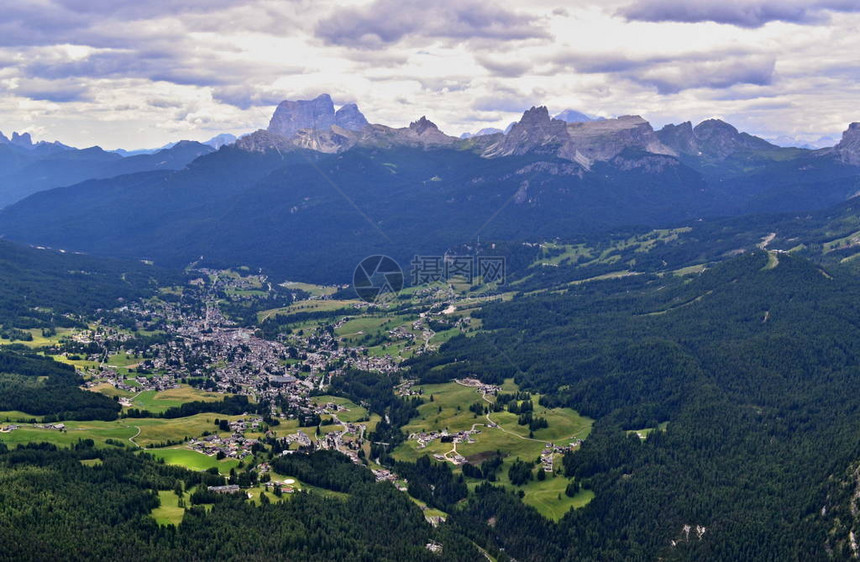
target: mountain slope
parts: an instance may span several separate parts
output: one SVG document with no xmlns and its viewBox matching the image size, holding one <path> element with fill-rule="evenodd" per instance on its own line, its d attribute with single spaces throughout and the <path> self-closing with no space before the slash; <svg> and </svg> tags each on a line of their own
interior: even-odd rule
<svg viewBox="0 0 860 562">
<path fill-rule="evenodd" d="M 697 176 L 686 167 L 656 162 L 650 167 L 599 165 L 587 175 L 580 166 L 559 159 L 530 156 L 488 160 L 466 151 L 405 148 L 382 150 L 357 148 L 336 156 L 305 152 L 250 152 L 237 148 L 228 148 L 195 161 L 188 169 L 173 173 L 150 173 L 98 181 L 38 194 L 5 210 L 0 216 L 0 233 L 12 239 L 121 257 L 150 257 L 167 264 L 183 265 L 204 255 L 208 263 L 224 265 L 241 263 L 316 280 L 348 279 L 355 264 L 368 254 L 387 253 L 406 262 L 415 254 L 438 252 L 478 238 L 528 239 L 593 231 L 623 224 L 652 224 L 689 218 L 696 202 L 704 197 Z"/>
<path fill-rule="evenodd" d="M 118 154 L 107 152 L 98 147 L 83 149 L 46 150 L 37 145 L 32 149 L 26 149 L 10 144 L 0 144 L 0 207 L 11 204 L 33 193 L 56 187 L 75 184 L 88 179 L 113 177 L 124 174 L 155 170 L 180 170 L 199 156 L 213 152 L 214 148 L 195 142 L 183 141 L 170 148 L 153 153 L 124 158 Z"/>
<path fill-rule="evenodd" d="M 73 321 L 63 315 L 71 314 L 75 317 L 101 309 L 113 308 L 123 301 L 153 294 L 159 285 L 175 284 L 181 280 L 180 274 L 137 262 L 116 261 L 23 246 L 0 240 L 0 324 L 5 328 L 29 328 L 56 325 L 66 325 Z"/>
<path fill-rule="evenodd" d="M 839 544 L 835 559 L 848 559 L 847 528 L 836 526 L 841 536 L 827 537 L 837 517 L 849 510 L 827 498 L 830 488 L 859 459 L 860 395 L 849 390 L 857 386 L 860 355 L 860 285 L 856 278 L 785 255 L 774 265 L 762 251 L 729 261 L 689 280 L 660 277 L 622 279 L 579 285 L 485 307 L 479 315 L 485 333 L 450 340 L 437 355 L 413 359 L 410 373 L 432 382 L 468 375 L 494 382 L 513 376 L 522 390 L 541 394 L 541 405 L 571 407 L 598 420 L 580 450 L 564 458 L 566 472 L 594 491 L 596 497 L 585 508 L 569 514 L 557 525 L 535 522 L 510 496 L 485 488 L 463 513 L 463 529 L 490 520 L 498 522 L 490 535 L 514 557 L 532 560 L 596 560 L 628 558 L 675 560 L 829 560 L 824 543 Z M 626 432 L 657 427 L 646 440 Z"/>
</svg>

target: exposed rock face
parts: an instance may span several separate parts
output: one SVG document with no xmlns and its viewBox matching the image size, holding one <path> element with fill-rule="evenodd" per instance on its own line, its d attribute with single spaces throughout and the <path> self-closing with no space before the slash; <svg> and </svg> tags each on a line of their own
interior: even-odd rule
<svg viewBox="0 0 860 562">
<path fill-rule="evenodd" d="M 690 122 L 666 126 L 657 133 L 646 120 L 638 116 L 623 116 L 613 119 L 593 119 L 579 112 L 567 110 L 552 119 L 546 107 L 531 107 L 504 135 L 495 129 L 485 129 L 475 135 L 465 134 L 459 140 L 445 134 L 424 116 L 403 129 L 369 124 L 355 103 L 345 104 L 336 113 L 330 96 L 323 94 L 312 100 L 284 101 L 278 106 L 265 134 L 257 133 L 239 143 L 238 147 L 250 150 L 284 150 L 300 148 L 330 153 L 342 152 L 356 146 L 380 147 L 409 146 L 427 148 L 449 147 L 476 152 L 487 158 L 533 154 L 539 154 L 566 159 L 588 170 L 597 162 L 612 162 L 625 169 L 639 168 L 658 171 L 677 164 L 680 154 L 710 160 L 723 160 L 736 153 L 763 150 L 780 150 L 776 146 L 760 138 L 739 131 L 731 125 L 716 119 L 707 120 L 694 127 Z M 838 147 L 828 150 L 828 154 L 837 153 L 844 162 L 860 165 L 860 125 L 853 124 Z"/>
<path fill-rule="evenodd" d="M 335 124 L 344 129 L 352 131 L 359 131 L 370 125 L 363 114 L 359 111 L 358 106 L 354 103 L 343 105 L 335 114 Z"/>
<path fill-rule="evenodd" d="M 657 135 L 661 142 L 678 153 L 718 160 L 723 160 L 735 153 L 759 150 L 767 150 L 779 148 L 765 140 L 746 133 L 741 133 L 733 126 L 719 119 L 709 119 L 692 128 L 690 123 L 686 122 L 679 125 L 668 125 L 659 131 Z"/>
<path fill-rule="evenodd" d="M 294 137 L 301 129 L 328 130 L 335 122 L 335 111 L 331 97 L 327 94 L 322 94 L 313 100 L 284 101 L 279 104 L 269 124 L 267 131 L 289 138 Z"/>
<path fill-rule="evenodd" d="M 661 130 L 656 133 L 658 137 L 664 145 L 671 148 L 680 154 L 685 154 L 698 155 L 698 150 L 692 124 L 689 120 L 678 125 L 671 124 L 664 126 Z"/>
<path fill-rule="evenodd" d="M 843 133 L 842 140 L 833 149 L 838 158 L 844 163 L 855 166 L 860 166 L 860 123 L 856 122 L 850 124 L 848 129 Z"/>
<path fill-rule="evenodd" d="M 356 144 L 355 133 L 335 125 L 326 130 L 304 129 L 300 131 L 291 139 L 293 144 L 297 147 L 325 153 L 337 153 L 352 147 Z"/>
<path fill-rule="evenodd" d="M 647 121 L 637 116 L 625 116 L 621 118 L 572 123 L 550 118 L 546 107 L 540 107 L 527 110 L 521 120 L 513 126 L 507 135 L 484 151 L 484 156 L 492 157 L 538 153 L 550 154 L 576 162 L 587 168 L 597 161 L 608 161 L 626 149 L 632 148 L 655 154 L 674 156 L 677 154 L 662 144 Z"/>
<path fill-rule="evenodd" d="M 647 121 L 639 116 L 623 116 L 616 119 L 610 119 L 580 123 L 567 124 L 567 131 L 570 139 L 558 155 L 578 162 L 584 157 L 590 161 L 608 161 L 627 149 L 635 149 L 654 154 L 676 156 L 675 152 L 662 144 Z"/>
<path fill-rule="evenodd" d="M 294 150 L 296 147 L 292 140 L 276 133 L 272 133 L 266 130 L 259 130 L 237 140 L 234 146 L 244 151 L 250 152 L 287 151 Z"/>
<path fill-rule="evenodd" d="M 334 125 L 349 131 L 360 131 L 370 125 L 355 103 L 345 105 L 335 112 L 331 97 L 327 94 L 322 94 L 313 100 L 284 101 L 279 104 L 268 126 L 268 131 L 288 138 L 292 138 L 300 135 L 307 138 L 310 134 L 306 131 L 314 131 L 322 135 L 326 135 Z"/>
<path fill-rule="evenodd" d="M 457 145 L 461 142 L 454 137 L 446 135 L 432 122 L 425 117 L 422 117 L 405 128 L 393 128 L 376 124 L 362 130 L 356 139 L 356 143 L 362 146 L 387 147 L 398 146 L 408 146 L 425 148 L 434 147 L 452 147 Z"/>
<path fill-rule="evenodd" d="M 354 104 L 349 104 L 341 115 L 341 123 L 333 123 L 326 129 L 318 129 L 310 127 L 301 128 L 288 137 L 272 130 L 258 131 L 237 141 L 236 146 L 242 150 L 255 151 L 277 150 L 286 151 L 301 148 L 327 153 L 335 153 L 342 152 L 356 146 L 368 146 L 386 148 L 395 146 L 432 147 L 454 146 L 459 142 L 456 138 L 448 136 L 441 132 L 435 124 L 423 117 L 404 128 L 393 128 L 381 125 L 368 124 Z"/>
<path fill-rule="evenodd" d="M 514 124 L 505 136 L 498 142 L 485 149 L 484 156 L 491 157 L 518 155 L 534 152 L 553 154 L 558 151 L 568 138 L 566 124 L 562 121 L 551 119 L 546 106 L 532 108 L 526 111 L 520 121 Z"/>
<path fill-rule="evenodd" d="M 28 133 L 24 133 L 19 135 L 17 132 L 13 132 L 12 137 L 10 143 L 14 145 L 18 146 L 22 148 L 32 148 L 33 145 L 31 135 Z"/>
</svg>

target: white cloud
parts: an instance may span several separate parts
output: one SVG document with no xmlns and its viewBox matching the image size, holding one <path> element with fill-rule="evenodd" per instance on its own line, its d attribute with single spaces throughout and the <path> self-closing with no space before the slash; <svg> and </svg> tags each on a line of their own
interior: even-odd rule
<svg viewBox="0 0 860 562">
<path fill-rule="evenodd" d="M 81 145 L 101 144 L 107 147 L 157 146 L 182 137 L 203 140 L 218 132 L 242 132 L 265 126 L 278 100 L 309 98 L 328 91 L 337 104 L 355 101 L 371 121 L 401 126 L 425 114 L 450 134 L 489 126 L 504 127 L 530 105 L 545 104 L 554 112 L 570 108 L 601 115 L 640 114 L 657 124 L 722 115 L 741 129 L 773 137 L 786 136 L 810 140 L 838 136 L 849 121 L 857 121 L 860 68 L 853 55 L 860 50 L 860 14 L 852 13 L 855 3 L 838 0 L 758 0 L 682 1 L 580 0 L 573 8 L 552 0 L 510 1 L 445 0 L 432 4 L 415 0 L 289 0 L 201 0 L 128 3 L 104 0 L 6 0 L 0 20 L 0 131 L 32 130 L 41 137 Z"/>
</svg>

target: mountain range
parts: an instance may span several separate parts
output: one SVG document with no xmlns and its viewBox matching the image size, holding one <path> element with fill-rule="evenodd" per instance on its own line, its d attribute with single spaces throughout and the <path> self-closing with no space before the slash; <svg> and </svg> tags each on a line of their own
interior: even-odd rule
<svg viewBox="0 0 860 562">
<path fill-rule="evenodd" d="M 199 156 L 215 151 L 211 146 L 191 141 L 183 141 L 152 153 L 135 154 L 127 157 L 95 147 L 76 149 L 57 142 L 51 143 L 43 142 L 33 143 L 29 134 L 13 134 L 11 140 L 0 134 L 0 207 L 8 205 L 37 192 L 56 187 L 75 184 L 88 179 L 101 178 L 110 178 L 126 174 L 157 170 L 179 170 Z"/>
<path fill-rule="evenodd" d="M 0 177 L 0 194 L 9 202 L 23 191 L 65 186 L 31 195 L 0 212 L 0 234 L 7 239 L 116 257 L 153 259 L 160 264 L 177 266 L 200 260 L 213 265 L 246 264 L 293 277 L 326 282 L 347 280 L 355 263 L 369 254 L 384 253 L 406 262 L 416 253 L 439 252 L 480 239 L 520 241 L 576 237 L 628 226 L 654 227 L 724 216 L 809 211 L 839 204 L 860 193 L 860 125 L 852 123 L 836 146 L 818 150 L 779 147 L 716 119 L 655 129 L 638 115 L 580 121 L 572 112 L 553 119 L 545 107 L 532 107 L 506 133 L 496 132 L 465 138 L 450 137 L 424 116 L 401 128 L 369 123 L 355 103 L 336 108 L 326 93 L 311 100 L 283 101 L 267 126 L 217 150 L 198 143 L 182 143 L 157 153 L 124 159 L 96 148 L 76 152 L 49 146 L 28 151 L 10 143 L 0 146 L 0 156 L 20 163 Z M 28 160 L 20 154 L 43 153 L 38 160 Z"/>
</svg>

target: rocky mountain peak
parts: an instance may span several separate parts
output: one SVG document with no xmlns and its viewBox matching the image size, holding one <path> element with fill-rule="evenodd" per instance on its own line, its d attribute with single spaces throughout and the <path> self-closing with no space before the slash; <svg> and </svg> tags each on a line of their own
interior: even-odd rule
<svg viewBox="0 0 860 562">
<path fill-rule="evenodd" d="M 546 106 L 532 106 L 529 110 L 525 111 L 518 124 L 529 126 L 539 126 L 549 124 L 551 120 Z"/>
<path fill-rule="evenodd" d="M 688 122 L 677 125 L 667 125 L 656 134 L 663 144 L 680 154 L 706 158 L 714 160 L 723 160 L 738 152 L 775 149 L 776 146 L 758 137 L 745 133 L 741 133 L 734 126 L 719 119 L 707 119 L 694 127 Z"/>
<path fill-rule="evenodd" d="M 266 131 L 292 139 L 300 136 L 304 138 L 308 136 L 307 131 L 314 131 L 319 134 L 329 134 L 333 125 L 344 130 L 358 132 L 370 125 L 355 103 L 349 103 L 335 111 L 333 102 L 329 94 L 322 94 L 311 100 L 285 100 L 279 104 Z"/>
<path fill-rule="evenodd" d="M 845 163 L 856 166 L 860 166 L 860 123 L 855 122 L 850 124 L 847 130 L 843 133 L 841 141 L 833 148 L 840 160 Z"/>
<path fill-rule="evenodd" d="M 658 137 L 662 143 L 671 148 L 680 154 L 696 154 L 698 151 L 693 126 L 690 120 L 677 125 L 671 124 L 664 126 L 661 130 L 657 132 Z"/>
<path fill-rule="evenodd" d="M 311 100 L 299 100 L 295 101 L 285 100 L 279 104 L 268 126 L 268 131 L 289 138 L 294 137 L 301 129 L 328 130 L 335 122 L 335 111 L 331 97 L 327 94 L 322 94 Z"/>
<path fill-rule="evenodd" d="M 843 133 L 841 142 L 837 146 L 845 147 L 850 146 L 856 147 L 860 146 L 860 122 L 852 122 L 849 126 Z"/>
<path fill-rule="evenodd" d="M 551 119 L 548 110 L 545 106 L 531 108 L 525 112 L 520 120 L 512 126 L 503 139 L 484 150 L 484 155 L 489 157 L 525 154 L 529 152 L 544 152 L 555 153 L 568 138 L 566 124 L 562 121 Z"/>
<path fill-rule="evenodd" d="M 33 144 L 32 139 L 30 133 L 26 133 L 20 134 L 16 132 L 13 132 L 10 142 L 12 144 L 24 148 L 32 148 Z"/>
<path fill-rule="evenodd" d="M 439 132 L 438 127 L 432 122 L 427 119 L 426 116 L 422 116 L 420 119 L 414 122 L 410 123 L 409 129 L 415 132 L 416 134 L 421 135 L 429 130 L 432 132 Z"/>
<path fill-rule="evenodd" d="M 353 103 L 349 103 L 337 110 L 335 114 L 335 124 L 345 129 L 353 131 L 360 131 L 369 125 L 369 123 L 363 114 L 359 110 L 357 104 Z"/>
<path fill-rule="evenodd" d="M 0 130 L 0 144 L 8 144 L 11 142 L 10 141 Z"/>
<path fill-rule="evenodd" d="M 739 131 L 733 126 L 719 119 L 708 119 L 698 124 L 693 130 L 696 137 L 701 140 L 707 140 L 716 137 L 722 137 L 727 138 L 739 135 Z"/>
</svg>

